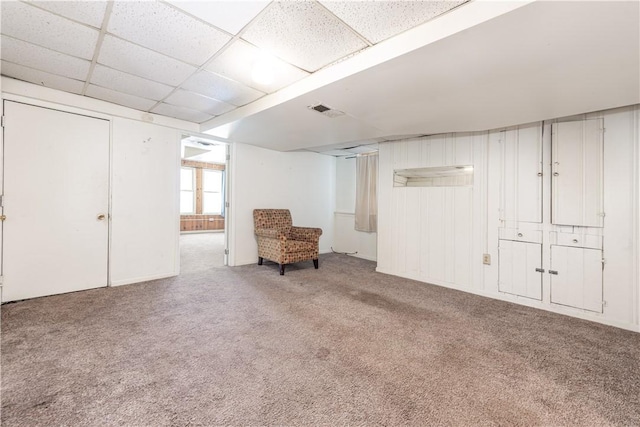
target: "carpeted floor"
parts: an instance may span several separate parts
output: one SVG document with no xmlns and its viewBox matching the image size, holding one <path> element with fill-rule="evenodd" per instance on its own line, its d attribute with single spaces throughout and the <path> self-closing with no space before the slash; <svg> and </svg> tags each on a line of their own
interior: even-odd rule
<svg viewBox="0 0 640 427">
<path fill-rule="evenodd" d="M 376 273 L 374 263 L 342 255 L 321 255 L 319 271 L 309 262 L 291 266 L 282 277 L 273 263 L 232 268 L 208 267 L 198 261 L 184 262 L 181 277 L 135 285 L 86 291 L 4 305 L 2 309 L 2 420 L 3 426 L 104 425 L 149 426 L 178 425 L 555 425 L 640 425 L 640 334 Z"/>
</svg>

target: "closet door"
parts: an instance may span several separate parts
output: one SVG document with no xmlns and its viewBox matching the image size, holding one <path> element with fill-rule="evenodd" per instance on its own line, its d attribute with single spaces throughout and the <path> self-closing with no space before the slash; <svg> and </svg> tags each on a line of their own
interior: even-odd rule
<svg viewBox="0 0 640 427">
<path fill-rule="evenodd" d="M 558 304 L 569 306 L 601 313 L 603 299 L 602 250 L 594 249 L 551 245 L 551 268 L 549 272 L 551 276 L 551 302 Z"/>
<path fill-rule="evenodd" d="M 500 219 L 504 221 L 542 223 L 542 123 L 535 123 L 500 132 L 501 156 L 501 200 Z"/>
<path fill-rule="evenodd" d="M 552 224 L 597 227 L 603 227 L 603 119 L 598 119 L 557 123 L 552 125 L 552 191 L 553 195 L 552 210 Z"/>
<path fill-rule="evenodd" d="M 7 217 L 3 223 L 3 302 L 107 286 L 109 218 L 109 121 L 9 101 L 5 101 L 4 156 L 4 213 Z"/>
<path fill-rule="evenodd" d="M 499 291 L 526 297 L 538 300 L 542 300 L 542 278 L 541 269 L 542 261 L 541 257 L 542 251 L 541 249 L 542 245 L 537 243 L 522 242 L 506 240 L 499 240 Z"/>
</svg>

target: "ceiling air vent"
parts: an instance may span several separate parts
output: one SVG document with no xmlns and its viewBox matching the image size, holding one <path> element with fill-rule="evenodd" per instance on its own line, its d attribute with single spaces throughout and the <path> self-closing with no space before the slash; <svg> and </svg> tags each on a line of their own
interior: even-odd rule
<svg viewBox="0 0 640 427">
<path fill-rule="evenodd" d="M 332 118 L 344 115 L 345 113 L 341 111 L 333 109 L 330 107 L 320 103 L 318 104 L 309 106 L 308 108 L 315 111 L 320 113 L 328 117 Z"/>
</svg>

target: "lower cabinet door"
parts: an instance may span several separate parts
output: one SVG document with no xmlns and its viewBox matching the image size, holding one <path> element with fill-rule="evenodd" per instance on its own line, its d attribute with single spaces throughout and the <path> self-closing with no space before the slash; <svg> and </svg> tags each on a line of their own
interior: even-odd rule
<svg viewBox="0 0 640 427">
<path fill-rule="evenodd" d="M 517 295 L 538 300 L 542 300 L 542 276 L 541 269 L 542 265 L 541 258 L 542 248 L 542 244 L 507 240 L 499 240 L 499 291 Z"/>
<path fill-rule="evenodd" d="M 602 250 L 551 245 L 551 267 L 549 272 L 551 276 L 551 302 L 554 303 L 596 312 L 602 312 L 603 295 L 602 268 Z"/>
</svg>

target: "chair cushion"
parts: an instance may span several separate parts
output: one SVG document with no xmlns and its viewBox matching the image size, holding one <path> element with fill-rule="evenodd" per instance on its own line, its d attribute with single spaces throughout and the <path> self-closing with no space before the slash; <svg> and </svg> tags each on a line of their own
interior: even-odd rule
<svg viewBox="0 0 640 427">
<path fill-rule="evenodd" d="M 302 241 L 296 240 L 287 240 L 284 242 L 285 248 L 284 246 L 285 252 L 291 252 L 289 253 L 298 252 L 309 252 L 313 253 L 313 252 L 317 251 L 317 243 L 313 242 Z"/>
</svg>

